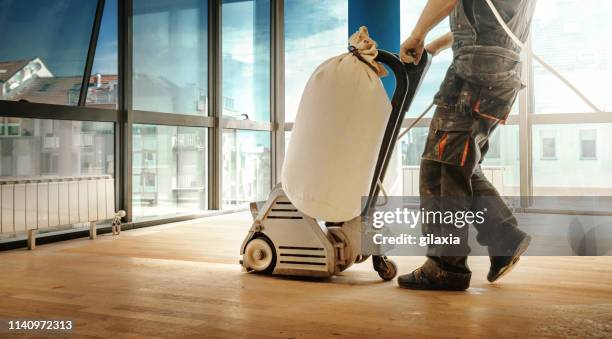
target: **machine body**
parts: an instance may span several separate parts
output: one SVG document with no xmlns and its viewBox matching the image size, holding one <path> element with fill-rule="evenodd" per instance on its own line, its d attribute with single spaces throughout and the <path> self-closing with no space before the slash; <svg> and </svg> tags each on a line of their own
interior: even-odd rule
<svg viewBox="0 0 612 339">
<path fill-rule="evenodd" d="M 380 191 L 380 184 L 383 180 L 387 168 L 406 113 L 409 109 L 412 102 L 431 61 L 430 55 L 424 55 L 419 65 L 404 65 L 395 54 L 380 50 L 376 60 L 389 67 L 396 79 L 396 87 L 391 101 L 392 111 L 385 132 L 376 165 L 370 191 L 364 209 L 360 215 L 350 220 L 338 223 L 327 223 L 321 220 L 317 220 L 299 211 L 291 202 L 283 191 L 280 184 L 274 187 L 267 200 L 263 204 L 251 203 L 253 223 L 241 247 L 242 265 L 248 271 L 282 275 L 318 277 L 329 277 L 344 271 L 353 264 L 367 260 L 366 256 L 361 255 L 361 238 L 365 225 L 364 220 L 371 212 L 377 201 Z M 373 267 L 383 280 L 392 280 L 397 272 L 396 265 L 384 256 L 373 256 Z"/>
</svg>

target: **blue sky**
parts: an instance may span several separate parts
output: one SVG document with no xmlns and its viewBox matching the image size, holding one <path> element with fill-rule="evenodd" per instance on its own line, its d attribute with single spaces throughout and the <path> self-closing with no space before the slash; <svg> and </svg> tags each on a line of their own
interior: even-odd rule
<svg viewBox="0 0 612 339">
<path fill-rule="evenodd" d="M 99 35 L 96 55 L 92 72 L 94 73 L 111 74 L 117 74 L 117 36 L 118 31 L 117 12 L 117 0 L 106 0 L 105 9 Z"/>
<path fill-rule="evenodd" d="M 2 42 L 0 46 L 0 61 L 26 59 L 36 57 L 41 57 L 55 76 L 68 76 L 82 74 L 91 32 L 91 28 L 96 5 L 96 0 L 71 0 L 50 2 L 45 0 L 3 0 L 0 4 L 0 32 L 2 32 Z"/>
</svg>

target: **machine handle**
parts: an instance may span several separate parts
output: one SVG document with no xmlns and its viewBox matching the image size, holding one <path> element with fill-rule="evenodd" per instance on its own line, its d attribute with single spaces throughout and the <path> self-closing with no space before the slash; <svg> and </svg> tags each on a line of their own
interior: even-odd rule
<svg viewBox="0 0 612 339">
<path fill-rule="evenodd" d="M 411 64 L 404 64 L 397 55 L 380 49 L 375 60 L 388 66 L 394 75 L 396 80 L 395 90 L 391 99 L 392 109 L 382 142 L 371 186 L 364 210 L 362 212 L 362 216 L 366 216 L 375 204 L 381 188 L 376 184 L 380 181 L 382 184 L 394 148 L 396 139 L 399 134 L 405 114 L 408 111 L 419 88 L 424 75 L 431 64 L 431 57 L 428 53 L 424 53 L 418 65 Z"/>
</svg>

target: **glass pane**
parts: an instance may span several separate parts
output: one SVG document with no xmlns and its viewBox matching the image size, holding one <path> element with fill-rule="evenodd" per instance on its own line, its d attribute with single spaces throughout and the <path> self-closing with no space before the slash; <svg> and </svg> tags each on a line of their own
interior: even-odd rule
<svg viewBox="0 0 612 339">
<path fill-rule="evenodd" d="M 396 145 L 391 163 L 385 176 L 385 189 L 389 195 L 400 196 L 419 196 L 419 173 L 421 157 L 424 149 L 428 131 L 427 127 L 416 127 L 406 134 Z"/>
<path fill-rule="evenodd" d="M 612 148 L 612 124 L 585 124 L 573 125 L 538 125 L 533 127 L 533 190 L 535 196 L 612 196 Z"/>
<path fill-rule="evenodd" d="M 117 0 L 106 0 L 94 61 L 92 69 L 92 75 L 90 79 L 86 103 L 86 106 L 114 109 L 117 108 L 118 88 L 118 59 Z"/>
<path fill-rule="evenodd" d="M 452 51 L 448 49 L 435 57 L 429 70 L 423 81 L 419 91 L 414 99 L 411 109 L 406 116 L 409 117 L 415 117 L 421 114 L 431 103 L 441 84 L 452 61 Z M 400 45 L 410 35 L 427 1 L 428 0 L 401 0 L 400 5 L 401 16 L 400 18 L 401 37 Z M 432 30 L 428 35 L 426 43 L 432 41 L 450 31 L 449 20 L 445 19 Z M 433 114 L 433 110 L 427 115 L 430 116 Z"/>
<path fill-rule="evenodd" d="M 482 164 L 482 169 L 485 175 L 502 196 L 520 196 L 520 153 L 519 130 L 518 125 L 505 125 L 499 127 L 494 131 L 489 140 L 489 149 Z"/>
<path fill-rule="evenodd" d="M 612 77 L 612 40 L 609 35 L 612 30 L 612 2 L 608 0 L 592 0 L 587 3 L 579 0 L 548 0 L 539 2 L 533 22 L 532 37 L 534 51 L 567 78 L 601 109 L 608 112 L 612 111 L 612 99 L 609 82 Z M 592 112 L 592 109 L 588 106 L 562 82 L 534 61 L 535 101 L 535 113 L 571 113 Z M 567 50 L 571 45 L 571 51 Z"/>
<path fill-rule="evenodd" d="M 182 213 L 199 212 L 207 209 L 208 187 L 207 183 L 208 163 L 207 128 L 146 125 L 134 125 L 133 132 L 133 211 L 134 217 L 156 216 Z"/>
<path fill-rule="evenodd" d="M 271 133 L 264 131 L 257 131 L 235 130 L 223 130 L 223 173 L 222 177 L 223 195 L 223 207 L 228 207 L 246 204 L 250 202 L 266 200 L 271 188 Z"/>
<path fill-rule="evenodd" d="M 504 126 L 494 131 L 491 137 L 489 150 L 482 165 L 483 172 L 501 195 L 510 196 L 518 196 L 520 180 L 518 126 Z M 427 138 L 428 128 L 419 127 L 412 130 L 404 136 L 396 146 L 395 153 L 391 160 L 391 164 L 386 174 L 385 181 L 385 189 L 389 195 L 419 196 L 419 175 L 421 158 Z"/>
<path fill-rule="evenodd" d="M 270 0 L 247 0 L 243 1 L 223 0 L 222 5 L 222 103 L 224 118 L 270 121 Z"/>
<path fill-rule="evenodd" d="M 0 100 L 26 100 L 32 102 L 66 105 L 77 105 L 90 40 L 97 0 L 66 0 L 60 1 L 36 0 L 0 1 L 0 30 L 3 39 L 0 45 Z"/>
<path fill-rule="evenodd" d="M 293 122 L 295 118 L 304 87 L 309 78 L 314 71 L 323 61 L 340 54 L 346 52 L 348 37 L 348 0 L 286 0 L 284 5 L 285 11 L 285 122 Z"/>
<path fill-rule="evenodd" d="M 0 177 L 66 176 L 114 174 L 114 127 L 112 122 L 88 122 L 14 118 L 0 117 Z"/>
<path fill-rule="evenodd" d="M 207 83 L 208 75 L 207 44 L 208 2 L 201 0 L 172 1 L 164 0 L 134 0 L 133 7 L 133 109 L 138 110 L 195 115 L 207 115 L 208 110 Z"/>
</svg>

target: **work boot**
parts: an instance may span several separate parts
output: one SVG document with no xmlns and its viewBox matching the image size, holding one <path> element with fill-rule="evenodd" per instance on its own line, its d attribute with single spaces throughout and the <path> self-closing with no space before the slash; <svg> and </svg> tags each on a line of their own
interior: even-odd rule
<svg viewBox="0 0 612 339">
<path fill-rule="evenodd" d="M 435 290 L 458 291 L 464 291 L 469 287 L 470 275 L 460 274 L 453 273 L 439 270 L 441 274 L 437 274 L 435 278 L 430 278 L 424 271 L 422 266 L 413 271 L 412 273 L 403 275 L 398 278 L 398 283 L 401 288 L 420 290 Z"/>
<path fill-rule="evenodd" d="M 510 254 L 506 256 L 490 256 L 491 266 L 486 279 L 490 282 L 494 282 L 498 280 L 505 275 L 511 271 L 519 260 L 521 255 L 526 251 L 532 238 L 523 232 L 522 238 L 518 242 L 512 249 L 508 251 Z"/>
</svg>

